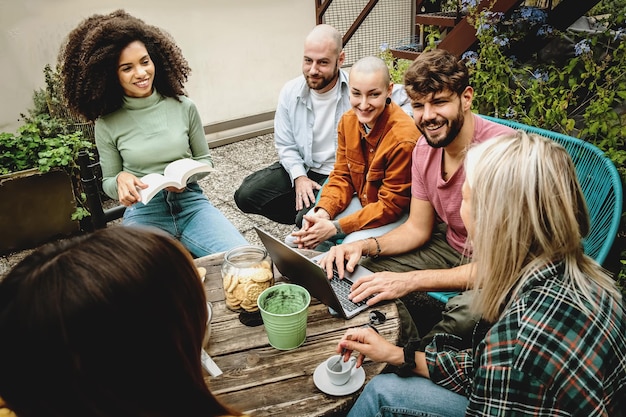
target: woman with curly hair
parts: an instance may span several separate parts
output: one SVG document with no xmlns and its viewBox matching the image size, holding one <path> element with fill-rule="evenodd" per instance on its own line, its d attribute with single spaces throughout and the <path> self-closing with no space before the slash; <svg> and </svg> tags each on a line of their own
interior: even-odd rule
<svg viewBox="0 0 626 417">
<path fill-rule="evenodd" d="M 191 70 L 180 49 L 168 33 L 120 10 L 107 15 L 93 15 L 82 22 L 70 33 L 59 55 L 64 96 L 70 109 L 95 123 L 95 137 L 103 174 L 103 188 L 106 194 L 128 207 L 124 215 L 123 224 L 157 227 L 178 238 L 193 255 L 199 257 L 248 243 L 241 234 L 208 200 L 197 183 L 198 176 L 193 176 L 183 189 L 171 187 L 161 191 L 147 204 L 141 203 L 139 190 L 148 187 L 139 178 L 151 173 L 162 173 L 166 165 L 181 158 L 191 158 L 213 166 L 199 114 L 193 102 L 187 96 L 183 87 Z"/>
<path fill-rule="evenodd" d="M 104 228 L 92 233 L 46 245 L 25 258 L 0 282 L 0 370 L 0 393 L 18 417 L 79 416 L 116 417 L 120 416 L 187 417 L 236 416 L 242 415 L 219 401 L 206 384 L 201 362 L 201 352 L 205 339 L 208 316 L 204 288 L 190 255 L 180 243 L 161 231 L 155 232 L 131 227 Z"/>
</svg>

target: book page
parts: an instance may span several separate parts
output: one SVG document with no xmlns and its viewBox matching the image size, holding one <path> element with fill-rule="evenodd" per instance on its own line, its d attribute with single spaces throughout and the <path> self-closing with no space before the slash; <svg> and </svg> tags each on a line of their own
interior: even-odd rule
<svg viewBox="0 0 626 417">
<path fill-rule="evenodd" d="M 174 180 L 167 178 L 160 174 L 153 173 L 145 176 L 141 178 L 141 181 L 148 185 L 148 187 L 144 189 L 139 190 L 141 197 L 142 202 L 146 204 L 161 190 L 170 186 L 173 186 L 177 188 L 182 188 L 185 184 L 181 184 Z"/>
<path fill-rule="evenodd" d="M 193 175 L 198 173 L 215 171 L 215 169 L 206 163 L 193 160 L 194 159 L 184 158 L 173 162 L 167 165 L 164 171 L 164 175 L 153 173 L 147 175 L 141 178 L 141 181 L 148 185 L 148 188 L 139 190 L 143 204 L 147 204 L 160 190 L 171 186 L 179 189 L 185 187 L 189 178 Z"/>
<path fill-rule="evenodd" d="M 172 179 L 181 184 L 181 188 L 187 182 L 188 178 L 197 173 L 214 171 L 215 169 L 205 163 L 186 158 L 184 158 L 173 162 L 167 165 L 164 171 L 164 176 Z"/>
</svg>

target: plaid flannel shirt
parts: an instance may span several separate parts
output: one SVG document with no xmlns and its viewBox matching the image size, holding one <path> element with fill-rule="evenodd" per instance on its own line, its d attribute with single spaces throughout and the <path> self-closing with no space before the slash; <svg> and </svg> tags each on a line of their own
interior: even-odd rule
<svg viewBox="0 0 626 417">
<path fill-rule="evenodd" d="M 521 289 L 517 297 L 493 326 L 486 333 L 483 339 L 475 331 L 474 350 L 460 350 L 456 348 L 459 339 L 450 335 L 437 335 L 425 352 L 431 379 L 438 384 L 470 398 L 467 416 L 517 416 L 522 415 L 545 416 L 626 416 L 626 326 L 624 306 L 598 287 L 593 295 L 600 308 L 591 314 L 581 310 L 575 302 L 575 291 L 563 283 L 563 264 L 556 264 L 537 272 Z"/>
</svg>

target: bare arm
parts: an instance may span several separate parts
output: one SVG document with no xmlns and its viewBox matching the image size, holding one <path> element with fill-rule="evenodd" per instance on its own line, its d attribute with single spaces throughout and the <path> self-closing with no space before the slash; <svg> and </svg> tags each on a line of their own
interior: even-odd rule
<svg viewBox="0 0 626 417">
<path fill-rule="evenodd" d="M 403 254 L 414 250 L 420 247 L 430 240 L 434 227 L 435 213 L 433 207 L 428 201 L 411 198 L 409 217 L 403 224 L 392 230 L 382 236 L 377 238 L 381 251 L 379 255 L 389 256 Z M 378 249 L 376 243 L 372 238 L 365 241 L 367 245 L 361 255 L 368 254 L 375 254 Z"/>
<path fill-rule="evenodd" d="M 348 329 L 338 344 L 336 349 L 337 353 L 343 352 L 346 360 L 354 352 L 358 352 L 357 362 L 356 366 L 360 367 L 367 356 L 371 360 L 378 363 L 385 362 L 392 365 L 399 366 L 404 362 L 404 355 L 403 348 L 392 344 L 385 339 L 372 329 L 360 327 Z M 412 372 L 429 379 L 429 372 L 424 353 L 417 351 L 415 355 L 416 368 Z"/>
<path fill-rule="evenodd" d="M 370 306 L 384 300 L 391 300 L 402 297 L 412 292 L 464 290 L 472 285 L 475 271 L 474 264 L 471 263 L 449 269 L 421 270 L 399 273 L 386 271 L 360 278 L 354 282 L 350 296 L 352 302 L 359 302 L 371 295 L 377 294 L 366 302 Z"/>
<path fill-rule="evenodd" d="M 428 241 L 431 237 L 434 225 L 435 213 L 431 204 L 427 201 L 411 198 L 409 217 L 403 224 L 381 236 L 375 239 L 367 239 L 332 247 L 326 256 L 319 263 L 327 270 L 330 279 L 334 264 L 341 278 L 343 277 L 344 269 L 344 262 L 347 261 L 345 268 L 352 273 L 362 256 L 371 256 L 378 253 L 378 246 L 380 246 L 380 255 L 390 256 L 409 252 L 420 247 Z"/>
<path fill-rule="evenodd" d="M 380 247 L 380 255 L 390 256 L 404 253 L 417 249 L 427 242 L 431 237 L 434 224 L 434 210 L 429 202 L 412 198 L 410 215 L 406 222 L 395 229 L 376 239 L 368 239 L 334 247 L 329 252 L 327 256 L 320 261 L 331 277 L 334 264 L 342 278 L 344 270 L 343 259 L 348 261 L 344 268 L 352 272 L 363 254 L 372 256 L 378 252 L 377 240 Z M 401 273 L 385 271 L 357 279 L 352 287 L 351 298 L 353 302 L 358 302 L 374 294 L 377 294 L 367 302 L 370 306 L 384 300 L 390 300 L 402 297 L 412 292 L 464 290 L 472 286 L 475 270 L 472 263 L 448 269 L 420 270 Z"/>
</svg>

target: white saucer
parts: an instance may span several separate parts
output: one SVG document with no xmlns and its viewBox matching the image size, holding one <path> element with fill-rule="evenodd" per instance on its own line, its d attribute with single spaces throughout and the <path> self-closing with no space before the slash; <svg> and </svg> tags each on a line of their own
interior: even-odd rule
<svg viewBox="0 0 626 417">
<path fill-rule="evenodd" d="M 350 379 L 346 384 L 339 386 L 331 383 L 325 370 L 326 362 L 324 362 L 317 366 L 314 372 L 313 377 L 314 382 L 318 389 L 327 394 L 337 396 L 341 396 L 350 394 L 358 390 L 363 384 L 366 376 L 363 367 L 353 368 Z"/>
</svg>

